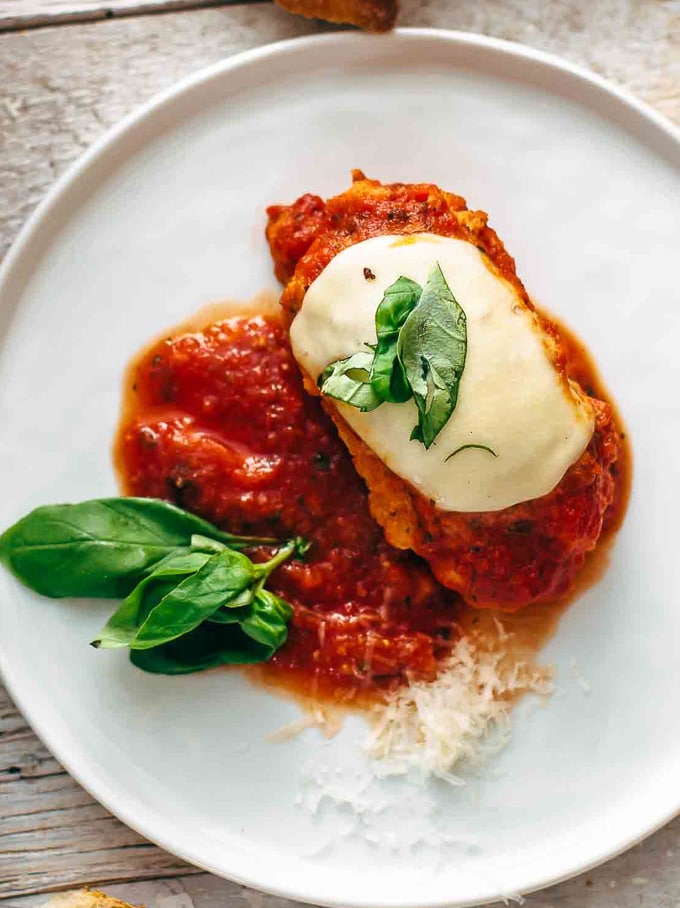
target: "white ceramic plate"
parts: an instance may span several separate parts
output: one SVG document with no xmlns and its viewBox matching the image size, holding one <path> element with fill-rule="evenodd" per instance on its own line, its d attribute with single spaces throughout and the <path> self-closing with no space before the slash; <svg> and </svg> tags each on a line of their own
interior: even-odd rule
<svg viewBox="0 0 680 908">
<path fill-rule="evenodd" d="M 632 502 L 605 578 L 572 606 L 545 654 L 559 669 L 559 692 L 543 710 L 520 704 L 512 744 L 466 789 L 387 782 L 365 793 L 361 779 L 363 720 L 355 718 L 329 743 L 314 730 L 284 744 L 269 743 L 265 736 L 299 714 L 296 705 L 251 687 L 236 672 L 163 679 L 137 672 L 122 654 L 96 652 L 86 646 L 111 606 L 45 601 L 20 588 L 4 571 L 0 577 L 0 655 L 4 676 L 21 709 L 52 751 L 86 788 L 121 819 L 170 851 L 216 873 L 292 898 L 339 906 L 462 906 L 540 887 L 603 861 L 655 829 L 680 809 L 680 613 L 676 523 L 680 500 L 677 370 L 680 330 L 677 272 L 680 147 L 677 134 L 660 117 L 596 78 L 535 51 L 484 38 L 447 32 L 406 30 L 380 37 L 346 33 L 287 42 L 240 55 L 183 82 L 115 130 L 87 154 L 38 209 L 4 265 L 1 290 L 0 440 L 0 525 L 5 526 L 36 504 L 115 493 L 109 448 L 116 421 L 122 368 L 141 343 L 210 300 L 251 296 L 274 283 L 263 232 L 265 206 L 306 192 L 341 192 L 355 166 L 383 180 L 432 181 L 466 196 L 471 204 L 489 211 L 533 297 L 576 328 L 594 353 L 627 421 L 636 454 Z M 310 813 L 325 767 L 336 794 Z M 345 797 L 370 805 L 359 820 L 341 803 Z M 570 668 L 574 659 L 593 690 L 586 696 Z"/>
</svg>

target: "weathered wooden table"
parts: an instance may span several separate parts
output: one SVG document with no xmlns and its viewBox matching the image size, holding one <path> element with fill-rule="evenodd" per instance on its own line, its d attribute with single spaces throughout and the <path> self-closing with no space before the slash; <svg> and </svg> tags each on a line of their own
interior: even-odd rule
<svg viewBox="0 0 680 908">
<path fill-rule="evenodd" d="M 5 252 L 25 218 L 52 182 L 95 138 L 141 102 L 189 72 L 241 50 L 279 39 L 321 31 L 331 27 L 291 16 L 264 1 L 220 6 L 213 0 L 0 0 L 0 256 Z M 140 838 L 101 808 L 67 775 L 31 731 L 0 686 L 0 897 L 15 908 L 42 904 L 46 892 L 88 884 L 100 885 L 123 899 L 152 908 L 234 908 L 244 903 L 251 908 L 284 908 L 292 903 L 259 894 L 193 869 Z M 457 28 L 514 40 L 566 56 L 624 85 L 676 122 L 680 122 L 680 0 L 404 0 L 400 24 Z M 530 908 L 677 908 L 680 904 L 680 820 L 676 820 L 643 844 L 596 871 L 526 899 Z"/>
</svg>

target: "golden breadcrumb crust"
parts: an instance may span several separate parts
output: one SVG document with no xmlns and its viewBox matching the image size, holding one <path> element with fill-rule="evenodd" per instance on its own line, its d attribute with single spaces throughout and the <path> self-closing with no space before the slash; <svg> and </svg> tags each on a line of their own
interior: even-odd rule
<svg viewBox="0 0 680 908">
<path fill-rule="evenodd" d="M 440 583 L 459 592 L 470 605 L 511 610 L 562 596 L 570 589 L 587 552 L 595 547 L 615 497 L 620 438 L 609 403 L 590 397 L 597 423 L 589 447 L 550 494 L 497 512 L 467 513 L 443 511 L 388 468 L 352 430 L 329 399 L 323 401 L 369 490 L 371 513 L 383 528 L 388 541 L 397 548 L 411 548 L 427 560 Z M 304 303 L 305 291 L 341 249 L 377 235 L 428 232 L 467 240 L 483 251 L 494 268 L 514 286 L 527 307 L 535 311 L 515 270 L 515 264 L 495 232 L 488 226 L 486 212 L 468 210 L 464 199 L 429 184 L 379 184 L 355 170 L 353 186 L 344 193 L 326 201 L 308 194 L 289 206 L 271 206 L 267 234 L 278 278 L 287 282 L 280 301 L 291 319 Z M 540 315 L 548 352 L 564 379 L 574 379 L 558 327 Z M 307 377 L 306 388 L 312 393 L 319 393 Z"/>
</svg>

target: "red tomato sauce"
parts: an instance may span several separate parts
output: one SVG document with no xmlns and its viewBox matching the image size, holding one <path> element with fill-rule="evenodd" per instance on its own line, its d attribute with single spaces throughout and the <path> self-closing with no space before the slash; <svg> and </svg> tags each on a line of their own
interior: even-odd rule
<svg viewBox="0 0 680 908">
<path fill-rule="evenodd" d="M 115 447 L 115 457 L 125 494 L 167 499 L 235 533 L 281 537 L 302 535 L 313 543 L 305 561 L 286 562 L 270 579 L 270 587 L 294 607 L 287 641 L 266 669 L 268 677 L 313 695 L 321 693 L 340 700 L 380 691 L 403 682 L 408 674 L 426 678 L 434 677 L 438 658 L 449 651 L 461 605 L 455 594 L 437 585 L 426 564 L 415 555 L 392 548 L 369 513 L 366 489 L 319 401 L 304 392 L 301 377 L 290 350 L 286 331 L 276 315 L 244 316 L 214 322 L 201 330 L 180 332 L 155 343 L 135 360 L 128 371 L 123 415 Z"/>
</svg>

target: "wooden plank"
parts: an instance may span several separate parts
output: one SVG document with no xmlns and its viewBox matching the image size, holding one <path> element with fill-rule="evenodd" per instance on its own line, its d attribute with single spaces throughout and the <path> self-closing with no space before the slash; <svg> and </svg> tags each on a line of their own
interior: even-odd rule
<svg viewBox="0 0 680 908">
<path fill-rule="evenodd" d="M 676 821 L 646 842 L 600 868 L 570 881 L 526 897 L 525 908 L 677 908 L 680 901 L 680 850 L 680 821 Z M 263 895 L 231 882 L 203 873 L 189 876 L 107 885 L 105 891 L 134 905 L 143 905 L 149 908 L 295 908 L 296 903 L 272 896 Z M 5 908 L 37 908 L 44 903 L 44 896 L 13 897 Z"/>
<path fill-rule="evenodd" d="M 0 686 L 0 897 L 121 880 L 167 877 L 178 874 L 187 875 L 197 871 L 145 841 L 113 817 L 90 797 L 63 769 L 33 734 L 11 702 L 4 688 Z"/>
<path fill-rule="evenodd" d="M 89 22 L 116 17 L 214 7 L 238 3 L 259 2 L 259 0 L 0 0 L 0 32 L 80 22 Z"/>
<path fill-rule="evenodd" d="M 0 34 L 0 240 L 0 258 L 23 222 L 51 183 L 95 138 L 148 98 L 190 72 L 242 50 L 276 40 L 328 30 L 309 20 L 291 15 L 267 2 L 156 16 L 115 19 L 91 24 Z"/>
<path fill-rule="evenodd" d="M 322 30 L 327 27 L 289 15 L 265 2 L 159 16 L 129 18 L 0 35 L 0 255 L 8 246 L 23 221 L 51 183 L 103 131 L 150 96 L 190 72 L 240 50 L 271 41 Z M 145 842 L 99 807 L 64 771 L 29 729 L 7 698 L 0 694 L 0 890 L 9 908 L 32 908 L 45 902 L 39 894 L 86 883 L 102 885 L 128 902 L 157 908 L 291 908 L 291 902 L 262 895 L 196 871 Z M 566 56 L 618 81 L 680 123 L 680 79 L 677 47 L 680 42 L 680 8 L 677 1 L 623 0 L 517 0 L 513 3 L 465 0 L 404 0 L 400 24 L 459 28 L 516 40 Z M 675 821 L 642 845 L 592 873 L 527 899 L 529 908 L 670 908 L 680 903 L 680 821 Z"/>
</svg>

